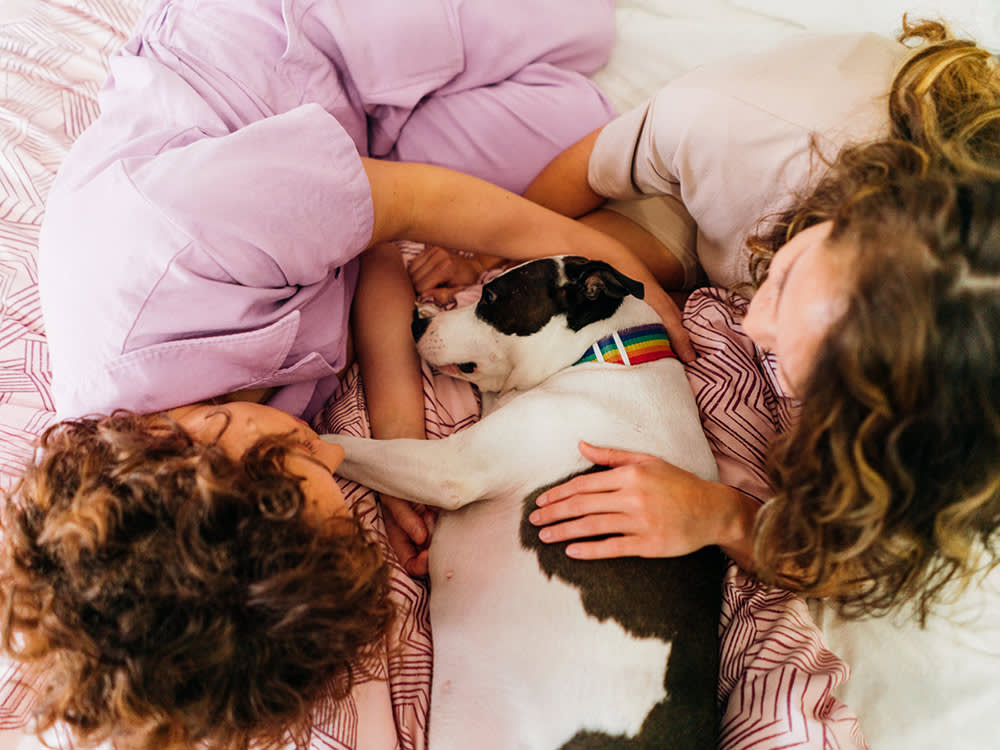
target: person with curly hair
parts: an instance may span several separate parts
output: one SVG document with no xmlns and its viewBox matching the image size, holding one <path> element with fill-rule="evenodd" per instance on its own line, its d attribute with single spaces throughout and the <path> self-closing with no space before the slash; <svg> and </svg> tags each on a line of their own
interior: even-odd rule
<svg viewBox="0 0 1000 750">
<path fill-rule="evenodd" d="M 375 664 L 394 616 L 387 563 L 360 523 L 348 511 L 333 475 L 343 451 L 318 440 L 313 431 L 285 412 L 255 403 L 236 402 L 223 405 L 199 404 L 149 416 L 120 411 L 108 417 L 74 419 L 55 424 L 42 434 L 36 456 L 3 508 L 0 559 L 0 639 L 7 654 L 38 666 L 37 732 L 67 725 L 76 742 L 88 747 L 108 740 L 122 750 L 271 747 L 310 734 L 309 710 L 319 698 L 342 698 Z"/>
<path fill-rule="evenodd" d="M 814 613 L 832 649 L 849 660 L 855 674 L 840 697 L 862 718 L 861 725 L 874 747 L 926 747 L 935 740 L 905 731 L 922 704 L 941 711 L 957 695 L 988 694 L 1000 661 L 1000 165 L 1000 61 L 973 42 L 955 39 L 940 23 L 906 24 L 900 44 L 872 35 L 812 36 L 766 55 L 696 70 L 558 157 L 525 194 L 573 214 L 590 208 L 606 195 L 643 204 L 591 220 L 612 232 L 626 220 L 663 283 L 680 285 L 697 277 L 751 296 L 741 325 L 746 336 L 776 360 L 781 389 L 798 404 L 792 426 L 773 440 L 766 461 L 770 487 L 764 504 L 730 486 L 700 480 L 655 457 L 581 444 L 584 457 L 611 470 L 580 476 L 543 494 L 532 517 L 544 542 L 570 542 L 566 553 L 582 560 L 626 555 L 674 556 L 715 544 L 761 579 L 812 597 Z M 992 737 L 992 715 L 971 699 L 951 718 L 956 737 Z M 882 694 L 915 695 L 924 697 L 881 715 L 865 707 Z M 698 226 L 682 235 L 674 231 L 682 209 Z M 578 189 L 552 191 L 552 181 Z"/>
</svg>

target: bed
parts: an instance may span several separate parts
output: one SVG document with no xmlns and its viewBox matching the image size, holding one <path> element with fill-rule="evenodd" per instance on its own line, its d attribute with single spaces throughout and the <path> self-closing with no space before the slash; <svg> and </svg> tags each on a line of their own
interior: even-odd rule
<svg viewBox="0 0 1000 750">
<path fill-rule="evenodd" d="M 0 375 L 0 488 L 10 488 L 31 451 L 33 438 L 54 421 L 46 343 L 37 290 L 37 241 L 47 193 L 65 151 L 97 113 L 96 95 L 104 79 L 107 56 L 123 42 L 143 0 L 1 0 L 0 5 Z M 858 721 L 857 712 L 834 696 L 849 674 L 847 663 L 827 647 L 804 601 L 784 592 L 765 589 L 731 567 L 720 625 L 723 648 L 719 693 L 724 715 L 720 743 L 722 748 L 850 748 L 882 745 Z M 992 49 L 1000 49 L 1000 6 L 975 0 L 904 3 L 896 0 L 846 0 L 818 3 L 776 0 L 621 0 L 616 5 L 618 41 L 609 64 L 593 76 L 621 112 L 641 101 L 669 79 L 697 65 L 736 52 L 757 50 L 802 29 L 895 31 L 903 9 L 942 16 Z M 716 292 L 704 291 L 691 298 L 685 316 L 703 360 L 690 375 L 724 474 L 752 494 L 764 492 L 760 461 L 769 436 L 788 421 L 794 406 L 777 391 L 767 360 L 761 361 Z M 397 568 L 392 591 L 402 616 L 387 645 L 381 678 L 361 684 L 343 703 L 318 705 L 311 748 L 419 750 L 425 746 L 431 658 L 426 589 Z M 0 662 L 0 750 L 42 747 L 22 731 L 31 714 L 31 682 L 16 666 Z M 476 419 L 476 397 L 461 385 L 425 370 L 429 436 L 444 436 Z M 317 429 L 367 434 L 362 387 L 353 371 L 316 422 Z M 359 486 L 345 485 L 350 504 L 381 540 L 384 534 L 373 494 Z M 892 711 L 888 702 L 866 707 L 869 712 Z M 1000 705 L 1000 695 L 969 697 Z M 52 736 L 53 746 L 70 747 L 65 737 Z M 916 736 L 934 737 L 918 727 Z"/>
</svg>

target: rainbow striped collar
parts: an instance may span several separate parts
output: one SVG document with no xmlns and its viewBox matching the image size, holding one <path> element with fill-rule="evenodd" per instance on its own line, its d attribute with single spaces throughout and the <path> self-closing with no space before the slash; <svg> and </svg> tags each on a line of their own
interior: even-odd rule
<svg viewBox="0 0 1000 750">
<path fill-rule="evenodd" d="M 648 324 L 625 329 L 614 333 L 595 342 L 581 358 L 573 364 L 580 364 L 590 362 L 614 363 L 628 365 L 636 365 L 664 358 L 675 358 L 665 327 L 661 324 Z"/>
</svg>

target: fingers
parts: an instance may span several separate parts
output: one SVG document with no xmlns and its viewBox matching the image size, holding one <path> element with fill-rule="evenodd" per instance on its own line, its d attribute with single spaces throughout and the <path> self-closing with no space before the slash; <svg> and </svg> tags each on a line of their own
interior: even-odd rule
<svg viewBox="0 0 1000 750">
<path fill-rule="evenodd" d="M 416 506 L 393 497 L 382 495 L 383 520 L 389 545 L 408 574 L 415 577 L 426 576 L 428 572 L 428 552 L 427 548 L 437 514 L 435 510 L 428 509 L 424 506 Z"/>
<path fill-rule="evenodd" d="M 545 543 L 554 543 L 591 537 L 627 534 L 635 531 L 635 525 L 627 514 L 620 513 L 599 513 L 583 516 L 542 528 L 539 532 L 539 538 Z"/>
<path fill-rule="evenodd" d="M 440 508 L 425 506 L 421 506 L 420 515 L 427 531 L 428 539 L 429 544 L 429 537 L 433 534 L 437 519 L 440 512 Z"/>
<path fill-rule="evenodd" d="M 663 315 L 663 322 L 669 336 L 671 348 L 682 362 L 692 362 L 696 357 L 696 353 L 691 342 L 690 335 L 682 323 L 682 316 L 680 310 L 671 299 L 671 305 L 666 315 Z"/>
<path fill-rule="evenodd" d="M 633 556 L 644 556 L 641 551 L 636 537 L 628 536 L 613 536 L 605 539 L 583 542 L 578 542 L 568 545 L 565 551 L 566 555 L 574 559 L 589 560 L 606 559 Z"/>
<path fill-rule="evenodd" d="M 455 299 L 458 292 L 461 291 L 461 287 L 436 287 L 421 293 L 421 299 L 429 297 L 439 307 L 444 307 L 451 303 Z"/>
<path fill-rule="evenodd" d="M 539 532 L 539 537 L 543 542 L 552 543 L 597 536 L 642 533 L 647 520 L 642 511 L 641 502 L 637 494 L 628 490 L 614 470 L 579 476 L 547 492 L 535 502 L 538 507 L 529 515 L 529 520 L 533 525 L 546 527 Z M 543 504 L 542 497 L 547 498 Z"/>
<path fill-rule="evenodd" d="M 690 335 L 684 327 L 682 321 L 682 313 L 676 302 L 660 288 L 647 295 L 647 301 L 659 314 L 670 338 L 671 348 L 682 362 L 692 362 L 696 357 L 696 353 L 691 342 Z"/>
<path fill-rule="evenodd" d="M 416 508 L 410 503 L 388 496 L 382 496 L 382 507 L 389 512 L 384 515 L 390 516 L 399 528 L 416 544 L 422 544 L 427 541 L 429 534 L 423 518 Z"/>
<path fill-rule="evenodd" d="M 583 456 L 598 466 L 618 467 L 628 465 L 639 464 L 651 460 L 655 460 L 651 455 L 612 448 L 595 446 L 582 440 L 577 446 Z M 595 475 L 582 475 L 586 476 L 597 476 Z"/>
<path fill-rule="evenodd" d="M 441 247 L 429 245 L 411 261 L 408 268 L 412 282 L 417 293 L 421 295 L 432 292 L 438 287 L 447 287 L 452 290 L 449 295 L 448 300 L 454 297 L 456 290 L 475 284 L 483 270 L 483 262 L 480 256 L 478 261 L 458 255 Z"/>
<path fill-rule="evenodd" d="M 671 347 L 682 362 L 688 363 L 694 361 L 697 355 L 687 331 L 682 325 L 674 330 L 668 328 L 668 332 L 671 342 Z"/>
<path fill-rule="evenodd" d="M 416 577 L 425 576 L 428 572 L 428 550 L 418 548 L 404 531 L 397 525 L 388 512 L 384 517 L 387 539 L 390 547 L 396 555 L 400 563 L 410 576 Z"/>
<path fill-rule="evenodd" d="M 415 290 L 421 294 L 450 281 L 454 275 L 455 271 L 454 256 L 442 248 L 435 246 L 428 246 L 409 264 L 409 271 Z"/>
<path fill-rule="evenodd" d="M 570 541 L 564 552 L 569 557 L 589 560 L 644 555 L 642 528 L 629 514 L 612 512 L 587 515 L 543 528 L 539 531 L 539 539 L 547 545 Z M 529 519 L 537 525 L 544 523 L 545 514 L 535 511 Z M 550 510 L 570 505 L 570 502 L 553 506 Z"/>
<path fill-rule="evenodd" d="M 620 489 L 629 483 L 630 479 L 612 471 L 601 471 L 593 473 L 581 474 L 562 484 L 545 491 L 535 502 L 540 507 L 560 502 L 575 495 L 590 493 L 609 492 Z M 581 441 L 578 446 L 581 454 L 595 465 L 616 468 L 629 466 L 657 460 L 651 455 L 610 448 L 600 447 Z"/>
<path fill-rule="evenodd" d="M 690 510 L 691 504 L 698 501 L 698 487 L 687 481 L 691 475 L 661 459 L 648 455 L 580 443 L 580 452 L 594 463 L 612 467 L 605 471 L 580 475 L 543 493 L 536 502 L 538 506 L 529 516 L 529 522 L 540 527 L 539 538 L 544 543 L 573 542 L 564 550 L 568 556 L 580 559 L 593 559 L 624 556 L 669 557 L 685 554 L 706 544 L 699 519 Z"/>
<path fill-rule="evenodd" d="M 401 561 L 407 573 L 413 577 L 423 577 L 429 575 L 428 550 L 424 549 L 406 561 Z"/>
</svg>

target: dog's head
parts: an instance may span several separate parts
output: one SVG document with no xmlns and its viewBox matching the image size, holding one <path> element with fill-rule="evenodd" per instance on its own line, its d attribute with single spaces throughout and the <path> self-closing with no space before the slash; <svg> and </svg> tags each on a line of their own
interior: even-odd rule
<svg viewBox="0 0 1000 750">
<path fill-rule="evenodd" d="M 529 261 L 513 268 L 483 286 L 479 301 L 473 306 L 428 315 L 424 310 L 414 313 L 413 332 L 420 355 L 439 370 L 477 384 L 483 391 L 498 392 L 529 389 L 554 373 L 576 362 L 593 342 L 621 328 L 659 321 L 658 315 L 643 300 L 643 284 L 624 275 L 606 263 L 571 255 Z"/>
</svg>

